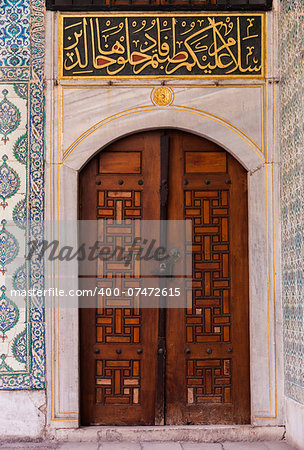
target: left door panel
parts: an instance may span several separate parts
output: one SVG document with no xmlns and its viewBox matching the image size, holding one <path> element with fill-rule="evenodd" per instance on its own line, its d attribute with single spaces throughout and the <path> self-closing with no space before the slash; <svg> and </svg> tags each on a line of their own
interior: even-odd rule
<svg viewBox="0 0 304 450">
<path fill-rule="evenodd" d="M 158 318 L 157 309 L 139 309 L 135 298 L 130 298 L 129 307 L 115 308 L 115 299 L 104 298 L 100 294 L 97 299 L 97 308 L 80 308 L 81 409 L 82 425 L 104 425 L 108 424 L 127 425 L 132 424 L 145 425 L 154 424 L 156 379 Z M 160 200 L 159 196 L 160 176 L 160 132 L 148 132 L 125 138 L 111 145 L 92 159 L 81 172 L 79 182 L 80 220 L 95 220 L 101 224 L 103 220 L 115 221 L 111 246 L 126 244 L 121 242 L 122 231 L 119 225 L 119 221 L 124 221 L 124 226 L 131 219 L 158 220 L 160 216 Z M 122 291 L 129 282 L 119 264 L 107 269 L 105 274 L 98 268 L 96 282 L 102 287 L 101 276 L 108 278 L 113 288 L 119 286 Z M 80 278 L 80 288 L 85 285 L 85 278 Z M 96 230 L 96 241 L 98 236 L 99 225 Z"/>
</svg>

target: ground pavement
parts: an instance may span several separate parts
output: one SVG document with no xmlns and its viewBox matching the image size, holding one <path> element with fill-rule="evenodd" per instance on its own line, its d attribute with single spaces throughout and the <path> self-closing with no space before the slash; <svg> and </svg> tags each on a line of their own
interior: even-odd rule
<svg viewBox="0 0 304 450">
<path fill-rule="evenodd" d="M 232 442 L 215 443 L 209 444 L 210 443 L 172 442 L 125 442 L 121 441 L 117 442 L 101 442 L 97 443 L 83 442 L 66 442 L 52 441 L 36 443 L 16 442 L 12 443 L 0 441 L 0 449 L 3 450 L 7 449 L 26 450 L 46 450 L 50 449 L 71 450 L 76 450 L 80 449 L 87 450 L 295 450 L 295 448 L 289 445 L 284 441 Z"/>
</svg>

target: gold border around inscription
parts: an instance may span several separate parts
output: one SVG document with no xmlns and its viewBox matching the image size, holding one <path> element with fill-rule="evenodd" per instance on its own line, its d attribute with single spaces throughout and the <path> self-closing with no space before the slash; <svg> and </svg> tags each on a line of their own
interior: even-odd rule
<svg viewBox="0 0 304 450">
<path fill-rule="evenodd" d="M 77 14 L 69 13 L 60 14 L 59 20 L 60 24 L 59 36 L 59 72 L 61 80 L 136 80 L 147 79 L 151 80 L 160 79 L 178 79 L 182 80 L 189 79 L 245 79 L 261 79 L 265 78 L 266 68 L 266 46 L 265 13 L 241 13 L 224 13 L 220 12 L 216 13 L 195 13 L 195 16 L 203 17 L 218 16 L 225 16 L 229 17 L 234 16 L 242 17 L 246 16 L 261 17 L 261 74 L 257 75 L 188 75 L 148 75 L 108 76 L 83 76 L 79 77 L 75 76 L 63 76 L 63 19 L 66 17 L 107 17 L 110 15 L 114 17 L 129 17 L 140 16 L 144 17 L 148 16 L 157 17 L 192 17 L 193 13 L 158 13 L 148 12 L 144 13 L 140 11 L 135 12 L 117 13 L 81 13 Z"/>
</svg>

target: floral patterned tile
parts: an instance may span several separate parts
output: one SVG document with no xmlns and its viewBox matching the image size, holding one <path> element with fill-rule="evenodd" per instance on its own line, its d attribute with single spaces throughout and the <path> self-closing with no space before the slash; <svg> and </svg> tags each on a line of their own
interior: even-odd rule
<svg viewBox="0 0 304 450">
<path fill-rule="evenodd" d="M 293 1 L 285 0 L 280 2 L 280 31 L 281 93 L 280 99 L 281 119 L 281 181 L 282 261 L 284 336 L 285 386 L 286 395 L 304 404 L 304 338 L 303 333 L 304 323 L 303 310 L 304 306 L 303 289 L 304 270 L 303 265 L 303 257 L 304 241 L 303 237 L 304 211 L 304 176 L 303 172 L 304 162 L 303 148 L 304 144 L 303 119 L 304 96 L 303 61 L 299 56 L 304 54 L 304 31 L 302 22 L 304 3 L 298 0 Z"/>
<path fill-rule="evenodd" d="M 44 17 L 44 0 L 8 0 L 0 4 L 0 215 L 1 219 L 0 228 L 0 389 L 21 389 L 36 388 L 40 389 L 44 387 L 45 366 L 44 339 L 44 316 L 43 301 L 36 303 L 35 309 L 31 309 L 31 300 L 27 297 L 13 298 L 11 288 L 23 290 L 31 282 L 40 287 L 43 287 L 43 264 L 39 262 L 31 266 L 25 264 L 25 236 L 30 232 L 28 226 L 29 220 L 42 223 L 44 211 L 43 195 L 44 181 L 43 163 L 44 153 L 43 131 L 44 123 L 44 96 L 43 85 L 44 37 L 41 27 Z M 28 198 L 35 202 L 35 210 L 28 209 Z M 34 81 L 29 82 L 30 70 Z M 32 46 L 29 40 L 32 32 Z"/>
</svg>

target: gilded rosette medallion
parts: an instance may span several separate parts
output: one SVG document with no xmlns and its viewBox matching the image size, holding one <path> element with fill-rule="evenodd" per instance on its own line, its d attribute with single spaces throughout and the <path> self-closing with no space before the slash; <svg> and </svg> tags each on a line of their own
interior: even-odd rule
<svg viewBox="0 0 304 450">
<path fill-rule="evenodd" d="M 156 105 L 163 106 L 167 106 L 171 104 L 173 102 L 174 96 L 173 90 L 167 87 L 161 86 L 161 87 L 153 89 L 151 97 L 152 97 L 152 102 Z"/>
</svg>

